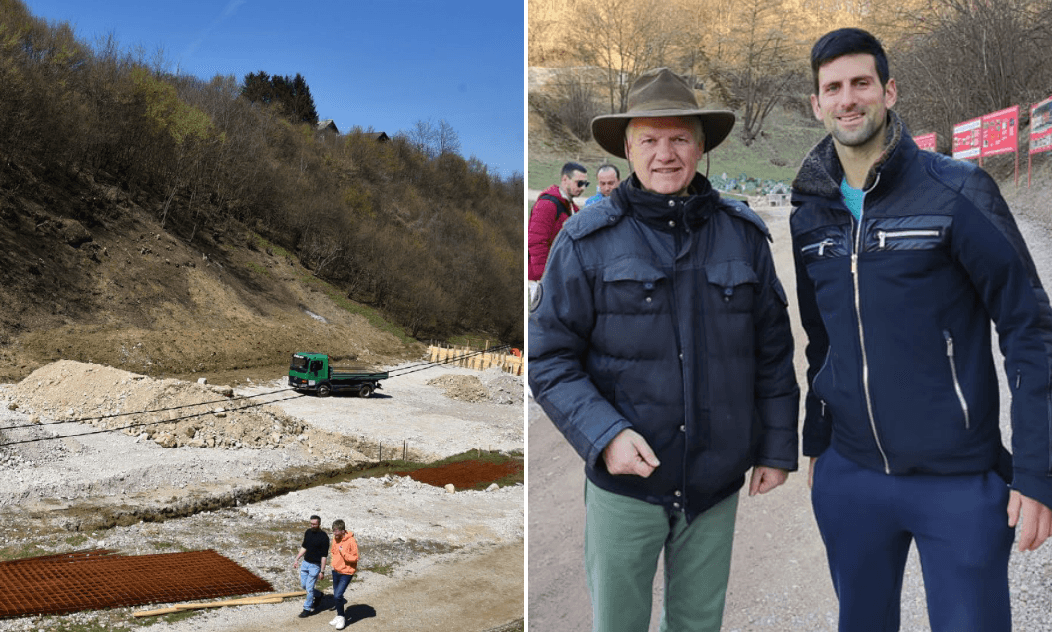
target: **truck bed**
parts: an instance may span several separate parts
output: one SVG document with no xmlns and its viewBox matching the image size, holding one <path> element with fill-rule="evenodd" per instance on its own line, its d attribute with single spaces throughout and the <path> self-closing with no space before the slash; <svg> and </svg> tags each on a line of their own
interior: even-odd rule
<svg viewBox="0 0 1052 632">
<path fill-rule="evenodd" d="M 335 367 L 331 369 L 331 380 L 372 380 L 387 379 L 389 376 L 388 372 L 375 372 L 370 369 L 353 367 Z"/>
</svg>

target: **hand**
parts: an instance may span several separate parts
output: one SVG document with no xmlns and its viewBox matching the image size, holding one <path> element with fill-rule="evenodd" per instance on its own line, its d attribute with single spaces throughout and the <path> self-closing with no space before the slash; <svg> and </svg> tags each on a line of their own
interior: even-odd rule
<svg viewBox="0 0 1052 632">
<path fill-rule="evenodd" d="M 1015 490 L 1011 490 L 1007 510 L 1009 527 L 1016 527 L 1022 516 L 1022 528 L 1020 532 L 1018 551 L 1037 550 L 1052 534 L 1052 510 L 1040 502 L 1025 496 Z"/>
<path fill-rule="evenodd" d="M 624 429 L 603 449 L 603 458 L 608 471 L 612 474 L 629 474 L 647 477 L 661 464 L 644 438 L 632 429 Z"/>
<path fill-rule="evenodd" d="M 755 466 L 752 471 L 749 489 L 749 496 L 753 496 L 766 493 L 783 484 L 787 479 L 788 475 L 788 471 L 783 469 L 764 466 Z"/>
</svg>

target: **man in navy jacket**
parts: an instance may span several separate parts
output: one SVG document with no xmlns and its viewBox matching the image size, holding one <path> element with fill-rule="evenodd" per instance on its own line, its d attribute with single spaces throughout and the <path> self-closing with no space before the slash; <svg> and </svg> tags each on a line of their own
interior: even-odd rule
<svg viewBox="0 0 1052 632">
<path fill-rule="evenodd" d="M 1037 549 L 1052 531 L 1052 398 L 1052 311 L 1022 237 L 993 179 L 976 166 L 918 149 L 899 117 L 891 109 L 898 95 L 882 46 L 871 34 L 858 29 L 840 29 L 823 36 L 811 50 L 816 93 L 811 97 L 814 115 L 831 133 L 806 156 L 793 185 L 792 233 L 802 322 L 807 334 L 808 386 L 803 449 L 811 459 L 812 501 L 840 604 L 840 631 L 898 631 L 903 567 L 912 541 L 921 557 L 932 630 L 996 632 L 1011 629 L 1007 569 L 1016 524 L 1020 524 L 1019 550 Z M 1001 445 L 997 376 L 991 346 L 991 319 L 996 323 L 1012 398 L 1012 455 Z"/>
<path fill-rule="evenodd" d="M 718 632 L 722 618 L 738 494 L 751 467 L 750 494 L 764 493 L 782 484 L 797 465 L 798 390 L 792 362 L 793 348 L 785 295 L 774 269 L 765 224 L 743 204 L 724 200 L 696 170 L 699 159 L 730 134 L 734 113 L 700 110 L 689 83 L 665 68 L 643 74 L 630 89 L 628 112 L 593 119 L 593 135 L 604 149 L 630 162 L 633 172 L 608 197 L 568 220 L 555 242 L 531 308 L 529 327 L 529 381 L 536 400 L 584 460 L 587 478 L 585 555 L 595 631 L 646 631 L 650 619 L 652 586 L 658 558 L 665 551 L 665 629 Z"/>
</svg>

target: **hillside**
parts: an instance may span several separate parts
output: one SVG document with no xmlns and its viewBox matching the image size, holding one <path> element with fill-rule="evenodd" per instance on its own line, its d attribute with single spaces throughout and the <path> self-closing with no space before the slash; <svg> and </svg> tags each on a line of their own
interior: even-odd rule
<svg viewBox="0 0 1052 632">
<path fill-rule="evenodd" d="M 292 351 L 315 349 L 367 363 L 382 364 L 419 355 L 422 346 L 372 326 L 364 315 L 352 313 L 338 291 L 320 281 L 291 256 L 240 225 L 203 231 L 190 244 L 162 228 L 149 207 L 157 202 L 145 194 L 127 193 L 116 182 L 99 182 L 86 177 L 40 177 L 25 169 L 0 179 L 0 301 L 9 308 L 0 313 L 0 381 L 18 381 L 43 364 L 62 359 L 104 364 L 135 372 L 170 376 L 233 371 L 252 376 L 252 370 L 284 365 Z M 80 222 L 85 206 L 106 209 L 103 218 Z"/>
<path fill-rule="evenodd" d="M 312 349 L 371 364 L 418 356 L 424 341 L 468 339 L 521 346 L 524 335 L 521 282 L 523 181 L 519 173 L 502 179 L 476 158 L 435 150 L 396 133 L 385 143 L 358 127 L 342 135 L 317 131 L 312 124 L 289 119 L 279 106 L 249 101 L 238 78 L 218 75 L 209 80 L 168 72 L 142 58 L 142 51 L 120 52 L 112 42 L 90 45 L 78 39 L 72 27 L 35 18 L 21 0 L 0 5 L 0 224 L 0 299 L 7 308 L 0 316 L 0 380 L 15 380 L 56 359 L 83 360 L 156 375 L 188 375 L 284 365 L 292 351 Z"/>
</svg>

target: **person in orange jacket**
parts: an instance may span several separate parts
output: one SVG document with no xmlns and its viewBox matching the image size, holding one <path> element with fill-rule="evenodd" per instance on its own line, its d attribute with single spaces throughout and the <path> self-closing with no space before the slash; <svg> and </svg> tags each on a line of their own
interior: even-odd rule
<svg viewBox="0 0 1052 632">
<path fill-rule="evenodd" d="M 332 573 L 333 592 L 337 616 L 329 623 L 339 630 L 346 628 L 345 607 L 346 601 L 343 596 L 356 570 L 359 557 L 358 546 L 353 533 L 346 530 L 345 522 L 341 519 L 336 519 L 332 525 L 332 545 L 329 559 Z"/>
</svg>

